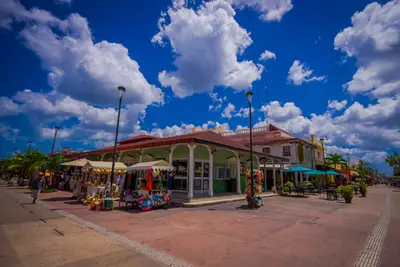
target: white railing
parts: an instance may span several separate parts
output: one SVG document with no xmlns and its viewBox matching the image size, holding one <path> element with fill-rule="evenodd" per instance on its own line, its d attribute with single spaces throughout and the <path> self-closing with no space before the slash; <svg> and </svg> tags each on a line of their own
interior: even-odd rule
<svg viewBox="0 0 400 267">
<path fill-rule="evenodd" d="M 243 129 L 239 130 L 228 132 L 221 133 L 222 136 L 231 136 L 235 135 L 248 134 L 250 133 L 250 129 Z M 252 129 L 253 134 L 254 133 L 259 132 L 264 132 L 269 130 L 269 127 L 267 126 L 263 126 L 261 127 L 257 127 Z"/>
</svg>

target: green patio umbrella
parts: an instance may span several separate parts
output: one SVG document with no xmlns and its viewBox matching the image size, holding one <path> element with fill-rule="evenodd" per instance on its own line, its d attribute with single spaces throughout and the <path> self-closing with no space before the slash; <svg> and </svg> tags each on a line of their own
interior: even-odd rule
<svg viewBox="0 0 400 267">
<path fill-rule="evenodd" d="M 305 172 L 312 171 L 312 169 L 306 168 L 302 166 L 296 166 L 292 167 L 288 169 L 283 171 L 283 172 L 287 173 L 298 172 Z"/>
</svg>

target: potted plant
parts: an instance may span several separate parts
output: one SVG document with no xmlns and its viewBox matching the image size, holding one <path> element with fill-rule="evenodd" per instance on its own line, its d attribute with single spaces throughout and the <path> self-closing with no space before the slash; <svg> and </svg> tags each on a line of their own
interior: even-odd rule
<svg viewBox="0 0 400 267">
<path fill-rule="evenodd" d="M 354 190 L 352 186 L 344 185 L 340 185 L 337 191 L 338 193 L 342 194 L 344 198 L 346 203 L 351 203 L 354 194 Z"/>
<path fill-rule="evenodd" d="M 366 197 L 367 189 L 368 186 L 367 183 L 362 180 L 357 183 L 357 187 L 358 187 L 362 197 Z"/>
<path fill-rule="evenodd" d="M 283 189 L 283 191 L 289 194 L 291 193 L 293 187 L 293 183 L 289 181 L 285 183 Z"/>
</svg>

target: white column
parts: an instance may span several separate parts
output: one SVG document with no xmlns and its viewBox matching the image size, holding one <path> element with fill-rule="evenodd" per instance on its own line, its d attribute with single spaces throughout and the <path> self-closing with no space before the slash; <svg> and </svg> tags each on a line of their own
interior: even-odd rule
<svg viewBox="0 0 400 267">
<path fill-rule="evenodd" d="M 169 158 L 169 164 L 172 165 L 173 159 L 173 155 L 175 154 L 173 154 L 176 147 L 177 146 L 173 145 L 170 147 Z"/>
<path fill-rule="evenodd" d="M 264 187 L 264 191 L 267 191 L 267 175 L 266 164 L 264 160 L 264 182 L 265 186 Z"/>
<path fill-rule="evenodd" d="M 258 157 L 256 156 L 254 156 L 256 160 L 255 160 L 257 164 L 257 167 L 255 168 L 260 169 L 260 161 Z M 254 167 L 254 166 L 253 165 L 253 167 Z"/>
<path fill-rule="evenodd" d="M 101 157 L 100 161 L 103 161 L 105 156 L 105 154 L 102 154 Z"/>
<path fill-rule="evenodd" d="M 194 179 L 194 150 L 196 146 L 195 144 L 190 144 L 189 147 L 189 153 L 190 151 L 189 160 L 189 183 L 188 198 L 191 199 L 193 198 Z"/>
<path fill-rule="evenodd" d="M 207 146 L 209 153 L 209 191 L 208 193 L 211 198 L 213 195 L 213 176 L 214 172 L 213 165 L 213 153 L 212 148 L 208 147 Z"/>
<path fill-rule="evenodd" d="M 307 174 L 306 176 L 306 182 L 308 182 L 309 181 L 308 176 Z"/>
<path fill-rule="evenodd" d="M 240 194 L 241 194 L 241 188 L 240 171 L 241 171 L 240 166 L 240 158 L 239 153 L 236 152 L 235 155 L 236 153 L 237 163 L 237 169 L 236 173 L 237 171 L 236 177 L 237 175 L 237 193 Z"/>
<path fill-rule="evenodd" d="M 273 185 L 275 188 L 276 191 L 276 174 L 275 163 L 275 159 L 273 162 Z"/>
<path fill-rule="evenodd" d="M 124 153 L 120 152 L 118 154 L 117 162 L 120 162 L 120 160 L 122 156 L 122 154 Z"/>
<path fill-rule="evenodd" d="M 280 166 L 280 174 L 281 188 L 283 187 L 283 164 L 281 161 Z"/>
<path fill-rule="evenodd" d="M 142 163 L 143 161 L 143 150 L 141 150 L 143 149 L 139 150 L 140 155 L 139 159 L 139 163 Z"/>
</svg>

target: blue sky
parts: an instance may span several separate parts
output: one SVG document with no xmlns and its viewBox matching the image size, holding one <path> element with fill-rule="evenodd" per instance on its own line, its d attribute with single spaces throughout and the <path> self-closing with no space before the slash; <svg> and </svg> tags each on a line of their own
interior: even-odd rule
<svg viewBox="0 0 400 267">
<path fill-rule="evenodd" d="M 400 4 L 398 0 L 376 2 L 363 0 L 346 1 L 252 0 L 185 1 L 181 0 L 133 1 L 96 1 L 96 6 L 87 1 L 77 0 L 14 1 L 7 0 L 0 3 L 0 34 L 1 42 L 0 113 L 1 157 L 17 149 L 22 150 L 29 140 L 44 152 L 50 152 L 54 125 L 61 127 L 56 145 L 57 150 L 62 146 L 85 150 L 107 146 L 113 143 L 118 97 L 117 86 L 122 85 L 127 88 L 121 118 L 121 139 L 141 133 L 165 136 L 187 133 L 194 127 L 211 128 L 221 126 L 232 130 L 248 126 L 248 111 L 245 93 L 250 87 L 254 93 L 254 126 L 266 125 L 266 120 L 301 138 L 313 133 L 326 139 L 330 152 L 351 153 L 353 160 L 361 158 L 371 162 L 381 170 L 390 173 L 384 161 L 387 154 L 400 147 L 400 79 L 396 73 L 400 65 L 400 24 Z"/>
</svg>

